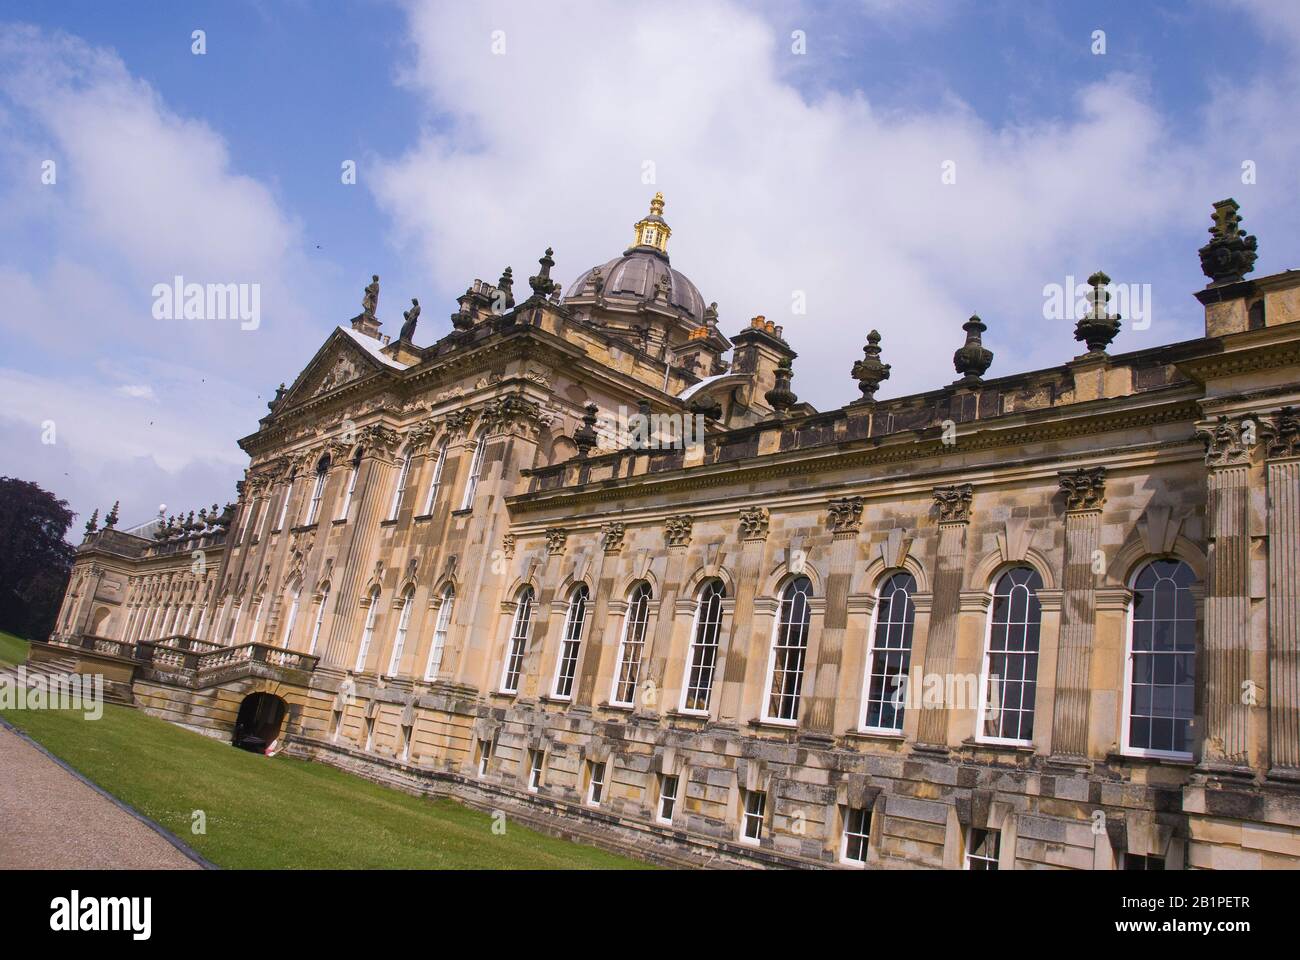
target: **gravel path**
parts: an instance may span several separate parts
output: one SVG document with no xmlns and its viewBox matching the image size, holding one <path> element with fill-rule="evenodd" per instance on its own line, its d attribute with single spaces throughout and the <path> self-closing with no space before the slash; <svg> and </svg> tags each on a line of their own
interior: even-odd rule
<svg viewBox="0 0 1300 960">
<path fill-rule="evenodd" d="M 145 824 L 87 785 L 16 734 L 0 725 L 0 870 L 23 869 L 198 869 L 199 865 Z"/>
</svg>

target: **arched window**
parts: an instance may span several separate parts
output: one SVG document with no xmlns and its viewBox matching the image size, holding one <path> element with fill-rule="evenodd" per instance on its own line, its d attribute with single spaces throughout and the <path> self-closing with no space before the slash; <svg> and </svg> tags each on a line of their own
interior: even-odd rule
<svg viewBox="0 0 1300 960">
<path fill-rule="evenodd" d="M 895 732 L 902 731 L 915 616 L 912 598 L 916 590 L 916 581 L 909 572 L 897 572 L 885 579 L 879 588 L 874 628 L 867 656 L 867 671 L 864 686 L 864 705 L 861 725 L 863 729 Z"/>
<path fill-rule="evenodd" d="M 395 675 L 400 665 L 400 660 L 405 644 L 409 629 L 409 625 L 413 607 L 414 587 L 408 587 L 404 594 L 393 646 L 387 672 L 390 675 Z"/>
<path fill-rule="evenodd" d="M 783 593 L 774 638 L 769 670 L 769 696 L 766 703 L 764 719 L 793 722 L 797 720 L 805 665 L 811 611 L 809 605 L 812 586 L 809 578 L 800 576 L 790 581 Z"/>
<path fill-rule="evenodd" d="M 704 583 L 698 592 L 692 630 L 692 638 L 688 654 L 681 709 L 692 712 L 708 712 L 719 644 L 725 588 L 721 580 L 713 579 Z"/>
<path fill-rule="evenodd" d="M 435 455 L 435 460 L 432 471 L 431 479 L 422 514 L 431 514 L 435 505 L 440 486 L 447 453 L 448 442 L 445 438 L 439 446 Z"/>
<path fill-rule="evenodd" d="M 566 616 L 563 640 L 557 667 L 553 691 L 554 696 L 567 699 L 571 697 L 589 598 L 589 588 L 584 584 L 579 584 L 570 593 Z"/>
<path fill-rule="evenodd" d="M 617 668 L 611 702 L 626 706 L 632 706 L 638 681 L 648 622 L 649 606 L 652 593 L 649 584 L 642 581 L 632 591 L 625 616 L 622 635 L 617 658 Z"/>
<path fill-rule="evenodd" d="M 352 459 L 345 494 L 337 520 L 346 520 L 355 491 L 358 479 L 362 456 L 362 451 L 359 447 Z"/>
<path fill-rule="evenodd" d="M 259 500 L 254 496 L 250 496 L 245 505 L 245 511 L 244 522 L 239 539 L 241 543 L 247 542 L 249 534 L 256 516 Z"/>
<path fill-rule="evenodd" d="M 354 670 L 360 672 L 364 670 L 366 660 L 373 638 L 375 623 L 379 608 L 380 590 L 376 586 L 371 594 L 357 658 Z"/>
<path fill-rule="evenodd" d="M 316 522 L 318 518 L 320 505 L 330 464 L 330 459 L 327 453 L 321 457 L 316 468 L 314 484 L 305 524 L 310 525 Z"/>
<path fill-rule="evenodd" d="M 285 627 L 281 639 L 280 646 L 287 649 L 290 645 L 291 638 L 298 614 L 301 590 L 301 585 L 293 589 L 291 603 L 285 621 Z"/>
<path fill-rule="evenodd" d="M 518 686 L 529 635 L 534 602 L 534 592 L 532 586 L 525 586 L 518 595 L 501 685 L 502 693 L 517 693 Z"/>
<path fill-rule="evenodd" d="M 308 653 L 314 655 L 316 651 L 323 622 L 326 604 L 329 596 L 329 584 L 325 583 L 321 589 L 321 596 L 318 602 L 309 645 Z"/>
<path fill-rule="evenodd" d="M 426 680 L 434 680 L 440 670 L 447 637 L 452 620 L 455 597 L 454 589 L 449 585 L 445 590 L 439 607 L 430 651 L 426 666 L 425 675 Z"/>
<path fill-rule="evenodd" d="M 273 532 L 283 529 L 285 522 L 296 479 L 296 470 L 288 479 L 282 501 L 277 521 Z"/>
<path fill-rule="evenodd" d="M 487 439 L 485 434 L 481 434 L 475 445 L 460 509 L 465 510 L 472 508 L 475 494 L 482 470 Z"/>
<path fill-rule="evenodd" d="M 254 618 L 248 641 L 250 643 L 255 643 L 259 641 L 259 633 L 261 622 L 262 609 L 263 605 L 261 597 L 255 598 L 253 608 Z"/>
<path fill-rule="evenodd" d="M 409 475 L 413 453 L 409 447 L 404 454 L 401 462 L 396 485 L 388 519 L 392 520 L 397 518 Z"/>
<path fill-rule="evenodd" d="M 1030 567 L 1020 566 L 1009 569 L 999 577 L 994 587 L 988 634 L 982 668 L 980 740 L 1024 744 L 1032 742 L 1036 697 L 1036 682 L 1040 641 L 1041 609 L 1038 593 L 1042 586 L 1041 576 Z"/>
<path fill-rule="evenodd" d="M 1143 755 L 1192 757 L 1196 661 L 1196 610 L 1191 588 L 1196 578 L 1188 564 L 1174 558 L 1156 559 L 1143 566 L 1134 577 L 1126 683 L 1125 735 L 1126 752 Z"/>
</svg>

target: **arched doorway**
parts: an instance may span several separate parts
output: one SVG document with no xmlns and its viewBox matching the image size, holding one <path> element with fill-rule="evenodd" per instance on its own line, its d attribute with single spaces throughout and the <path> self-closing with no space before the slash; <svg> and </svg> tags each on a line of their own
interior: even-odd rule
<svg viewBox="0 0 1300 960">
<path fill-rule="evenodd" d="M 232 742 L 234 746 L 253 752 L 267 753 L 278 739 L 286 710 L 286 702 L 281 698 L 269 693 L 255 693 L 246 697 L 241 704 L 237 717 Z"/>
</svg>

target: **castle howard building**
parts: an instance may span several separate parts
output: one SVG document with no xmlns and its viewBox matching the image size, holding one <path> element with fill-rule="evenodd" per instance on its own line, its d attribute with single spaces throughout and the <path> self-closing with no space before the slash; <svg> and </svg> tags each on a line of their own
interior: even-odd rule
<svg viewBox="0 0 1300 960">
<path fill-rule="evenodd" d="M 792 392 L 793 350 L 779 327 L 759 316 L 728 337 L 713 304 L 670 262 L 663 199 L 657 194 L 627 250 L 559 290 L 549 249 L 517 301 L 510 269 L 494 284 L 476 280 L 458 301 L 451 332 L 427 347 L 413 343 L 420 307 L 413 302 L 398 338 L 381 335 L 376 276 L 355 319 L 336 329 L 241 445 L 250 458 L 236 503 L 128 531 L 88 524 L 55 634 L 33 647 L 32 666 L 105 674 L 115 697 L 176 723 L 249 746 L 283 749 L 399 787 L 448 795 L 541 828 L 668 863 L 773 866 L 1144 869 L 1300 866 L 1300 323 L 1300 271 L 1247 279 L 1257 255 L 1231 200 L 1216 204 L 1210 240 L 1203 249 L 1205 337 L 1137 352 L 1109 352 L 1120 331 L 1099 272 L 1076 335 L 1084 352 L 1053 368 L 993 378 L 978 316 L 966 321 L 953 383 L 922 394 L 877 401 L 889 348 L 871 331 L 842 408 L 818 413 Z"/>
</svg>

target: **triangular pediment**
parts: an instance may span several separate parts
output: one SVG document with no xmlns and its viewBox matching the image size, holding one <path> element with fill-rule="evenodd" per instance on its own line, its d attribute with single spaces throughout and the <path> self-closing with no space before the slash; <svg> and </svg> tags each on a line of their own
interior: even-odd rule
<svg viewBox="0 0 1300 960">
<path fill-rule="evenodd" d="M 374 373 L 393 369 L 360 345 L 351 334 L 340 328 L 334 331 L 295 380 L 271 413 L 278 415 L 300 404 L 331 393 Z"/>
</svg>

